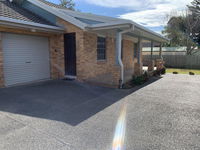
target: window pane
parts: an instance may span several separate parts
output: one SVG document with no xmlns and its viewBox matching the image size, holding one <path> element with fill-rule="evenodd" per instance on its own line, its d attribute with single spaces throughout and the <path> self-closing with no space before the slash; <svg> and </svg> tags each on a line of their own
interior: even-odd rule
<svg viewBox="0 0 200 150">
<path fill-rule="evenodd" d="M 134 43 L 134 57 L 136 58 L 137 57 L 138 49 L 138 44 L 136 43 Z"/>
<path fill-rule="evenodd" d="M 106 51 L 106 39 L 102 37 L 98 37 L 97 40 L 97 59 L 100 60 L 105 60 L 106 58 L 106 53 L 105 55 Z"/>
</svg>

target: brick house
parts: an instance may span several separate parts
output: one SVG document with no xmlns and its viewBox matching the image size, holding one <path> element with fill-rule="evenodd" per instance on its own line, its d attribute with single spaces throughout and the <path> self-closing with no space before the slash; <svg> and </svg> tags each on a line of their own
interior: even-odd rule
<svg viewBox="0 0 200 150">
<path fill-rule="evenodd" d="M 149 40 L 157 42 L 161 44 L 169 41 L 160 35 L 141 26 L 129 20 L 114 18 L 83 13 L 69 10 L 43 0 L 0 0 L 0 87 L 2 87 L 48 79 L 74 78 L 80 81 L 107 85 L 116 87 L 131 79 L 133 75 L 139 75 L 142 71 L 142 62 L 141 58 L 142 42 Z"/>
</svg>

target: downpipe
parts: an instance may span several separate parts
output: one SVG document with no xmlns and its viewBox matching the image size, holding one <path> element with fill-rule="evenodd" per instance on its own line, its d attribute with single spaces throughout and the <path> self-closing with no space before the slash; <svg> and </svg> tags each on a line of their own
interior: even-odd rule
<svg viewBox="0 0 200 150">
<path fill-rule="evenodd" d="M 119 88 L 122 89 L 124 84 L 124 67 L 121 57 L 122 50 L 122 46 L 121 42 L 122 40 L 122 36 L 125 32 L 126 33 L 134 31 L 134 27 L 135 26 L 131 25 L 130 29 L 128 29 L 123 31 L 117 32 L 117 46 L 118 58 L 118 62 L 120 66 L 120 75 L 119 86 L 120 84 Z"/>
</svg>

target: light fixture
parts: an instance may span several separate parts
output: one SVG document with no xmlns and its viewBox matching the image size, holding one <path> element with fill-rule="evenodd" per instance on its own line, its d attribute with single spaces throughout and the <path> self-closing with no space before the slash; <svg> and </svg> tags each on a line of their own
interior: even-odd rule
<svg viewBox="0 0 200 150">
<path fill-rule="evenodd" d="M 36 29 L 31 29 L 31 32 L 36 32 Z"/>
</svg>

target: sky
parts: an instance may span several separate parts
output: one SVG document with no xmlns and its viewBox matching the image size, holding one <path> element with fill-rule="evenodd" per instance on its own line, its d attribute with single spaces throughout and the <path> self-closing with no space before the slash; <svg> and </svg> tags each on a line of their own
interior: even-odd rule
<svg viewBox="0 0 200 150">
<path fill-rule="evenodd" d="M 185 9 L 186 11 L 186 5 L 190 4 L 193 0 L 74 0 L 74 1 L 76 5 L 76 9 L 81 11 L 82 12 L 92 13 L 100 15 L 115 17 L 120 18 L 129 19 L 134 21 L 156 32 L 160 33 L 163 29 L 164 25 L 166 25 L 167 21 L 167 15 L 175 15 L 184 12 Z M 57 3 L 60 1 L 58 0 L 47 0 L 51 2 Z"/>
</svg>

